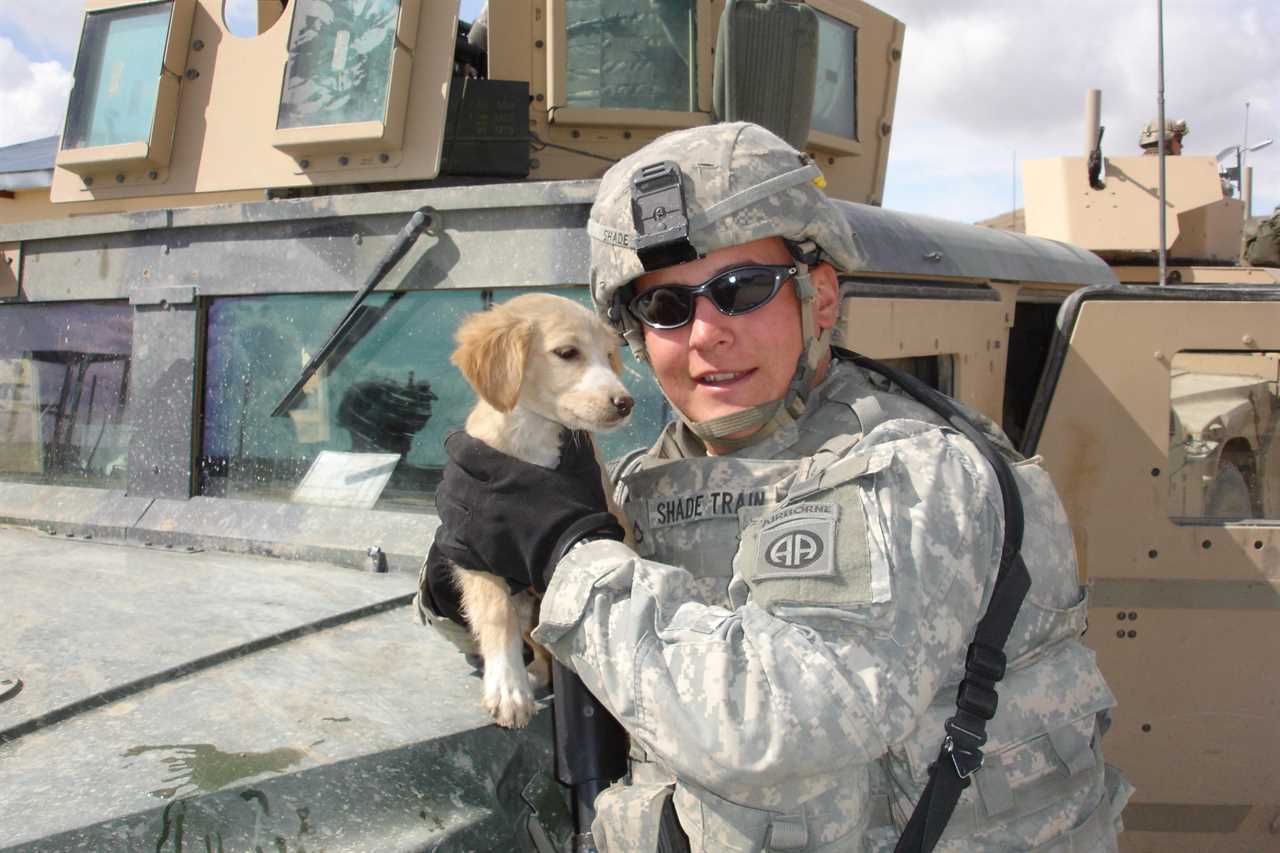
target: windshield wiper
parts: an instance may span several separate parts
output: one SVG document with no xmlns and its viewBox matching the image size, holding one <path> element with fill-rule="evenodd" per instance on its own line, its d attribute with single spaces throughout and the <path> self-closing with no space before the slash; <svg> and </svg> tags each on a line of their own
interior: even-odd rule
<svg viewBox="0 0 1280 853">
<path fill-rule="evenodd" d="M 380 259 L 363 286 L 355 295 L 347 310 L 331 332 L 327 340 L 304 367 L 300 376 L 271 413 L 272 418 L 282 416 L 295 406 L 304 393 L 304 388 L 316 373 L 330 361 L 336 366 L 355 344 L 387 312 L 383 309 L 371 310 L 362 305 L 365 300 L 408 251 L 423 231 L 431 229 L 436 220 L 436 213 L 432 208 L 424 207 L 415 211 L 384 256 Z"/>
</svg>

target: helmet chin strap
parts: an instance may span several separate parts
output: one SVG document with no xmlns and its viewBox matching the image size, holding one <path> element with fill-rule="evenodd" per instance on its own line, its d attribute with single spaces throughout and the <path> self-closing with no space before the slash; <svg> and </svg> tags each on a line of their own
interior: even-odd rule
<svg viewBox="0 0 1280 853">
<path fill-rule="evenodd" d="M 786 423 L 798 420 L 805 410 L 809 393 L 825 353 L 830 349 L 831 329 L 818 332 L 815 309 L 817 291 L 812 282 L 807 264 L 797 261 L 796 286 L 800 304 L 802 340 L 806 342 L 784 397 L 754 406 L 739 412 L 703 421 L 694 421 L 677 408 L 677 412 L 688 428 L 705 443 L 711 443 L 719 450 L 734 451 L 761 441 Z M 728 436 L 750 430 L 746 435 L 733 438 Z"/>
</svg>

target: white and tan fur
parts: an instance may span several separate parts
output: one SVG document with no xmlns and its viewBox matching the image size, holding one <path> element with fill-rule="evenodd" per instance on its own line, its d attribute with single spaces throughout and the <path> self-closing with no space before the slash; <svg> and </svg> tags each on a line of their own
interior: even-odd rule
<svg viewBox="0 0 1280 853">
<path fill-rule="evenodd" d="M 467 434 L 506 454 L 545 468 L 559 464 L 563 429 L 607 431 L 625 423 L 635 402 L 620 382 L 619 337 L 586 308 L 566 298 L 544 294 L 528 294 L 466 318 L 455 336 L 458 346 L 451 358 L 480 397 L 465 424 Z M 526 671 L 523 660 L 523 642 L 536 623 L 538 601 L 532 589 L 512 595 L 504 579 L 454 564 L 454 578 L 460 589 L 462 606 L 484 662 L 484 706 L 503 727 L 524 727 L 535 710 L 534 691 L 550 681 L 550 658 L 545 649 L 530 641 L 535 658 Z"/>
</svg>

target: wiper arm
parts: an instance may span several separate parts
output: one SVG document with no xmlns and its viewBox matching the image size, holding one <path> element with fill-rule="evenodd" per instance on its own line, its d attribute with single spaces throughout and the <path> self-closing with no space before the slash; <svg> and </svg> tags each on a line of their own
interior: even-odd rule
<svg viewBox="0 0 1280 853">
<path fill-rule="evenodd" d="M 340 360 L 351 348 L 341 346 L 357 329 L 362 337 L 385 313 L 362 310 L 364 301 L 408 251 L 423 231 L 431 228 L 435 222 L 435 211 L 427 207 L 417 209 L 399 233 L 391 247 L 379 261 L 360 290 L 356 293 L 346 312 L 335 326 L 324 344 L 307 363 L 298 379 L 271 413 L 272 418 L 282 416 L 292 409 L 302 396 L 306 385 L 317 372 L 336 356 Z"/>
</svg>

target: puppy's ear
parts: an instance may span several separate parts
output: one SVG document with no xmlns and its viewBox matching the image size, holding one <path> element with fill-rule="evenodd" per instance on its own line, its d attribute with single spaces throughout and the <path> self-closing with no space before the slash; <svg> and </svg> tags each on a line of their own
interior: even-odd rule
<svg viewBox="0 0 1280 853">
<path fill-rule="evenodd" d="M 455 336 L 458 346 L 450 359 L 482 399 L 498 411 L 509 412 L 517 402 L 533 335 L 533 324 L 500 305 L 493 309 L 472 315 L 463 322 Z"/>
</svg>

